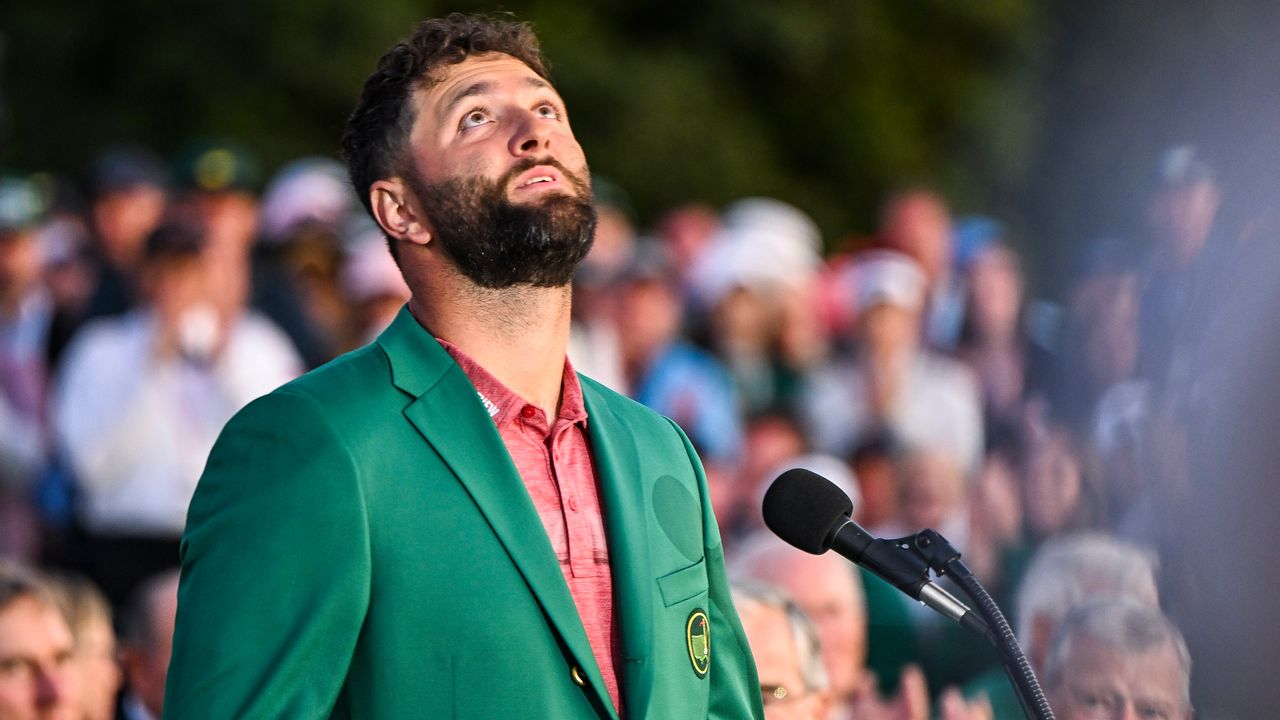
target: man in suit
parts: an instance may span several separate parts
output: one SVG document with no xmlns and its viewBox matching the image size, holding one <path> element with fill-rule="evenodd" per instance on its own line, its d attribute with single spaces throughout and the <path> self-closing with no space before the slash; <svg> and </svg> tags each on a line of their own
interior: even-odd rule
<svg viewBox="0 0 1280 720">
<path fill-rule="evenodd" d="M 725 580 L 722 550 L 700 462 L 677 425 L 573 372 L 566 356 L 570 317 L 570 275 L 590 246 L 594 223 L 586 162 L 527 25 L 455 15 L 422 23 L 411 38 L 387 52 L 368 81 L 342 141 L 354 185 L 383 232 L 413 294 L 409 304 L 375 343 L 355 351 L 252 403 L 228 424 L 214 449 L 191 506 L 184 540 L 178 617 L 165 703 L 166 718 L 761 718 L 757 676 Z"/>
</svg>

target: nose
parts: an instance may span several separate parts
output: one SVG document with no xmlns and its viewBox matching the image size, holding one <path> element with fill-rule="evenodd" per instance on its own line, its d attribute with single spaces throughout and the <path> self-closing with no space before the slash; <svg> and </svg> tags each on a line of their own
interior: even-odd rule
<svg viewBox="0 0 1280 720">
<path fill-rule="evenodd" d="M 533 111 L 522 111 L 519 122 L 517 122 L 512 136 L 510 140 L 510 151 L 513 156 L 522 156 L 548 150 L 551 130 L 547 119 L 537 116 Z"/>
<path fill-rule="evenodd" d="M 36 670 L 35 675 L 35 696 L 37 708 L 51 708 L 65 702 L 69 695 L 68 691 L 67 670 L 60 667 L 43 667 Z"/>
</svg>

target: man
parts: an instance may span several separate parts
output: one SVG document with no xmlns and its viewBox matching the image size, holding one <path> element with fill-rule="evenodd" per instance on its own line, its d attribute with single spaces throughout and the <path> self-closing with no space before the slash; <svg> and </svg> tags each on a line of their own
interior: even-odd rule
<svg viewBox="0 0 1280 720">
<path fill-rule="evenodd" d="M 860 717 L 919 720 L 928 717 L 928 698 L 923 678 L 917 670 L 904 673 L 900 693 L 893 699 L 881 699 L 874 679 L 867 667 L 867 616 L 862 580 L 853 565 L 835 554 L 811 555 L 797 551 L 763 530 L 747 539 L 734 556 L 732 565 L 735 582 L 758 582 L 779 588 L 788 595 L 813 622 L 819 636 L 823 661 L 829 681 L 830 703 L 829 717 L 833 720 Z"/>
<path fill-rule="evenodd" d="M 76 575 L 58 575 L 51 579 L 73 638 L 73 666 L 78 676 L 80 720 L 113 720 L 116 715 L 117 696 L 123 679 L 117 659 L 116 635 L 113 628 L 111 608 L 102 592 L 89 579 Z"/>
<path fill-rule="evenodd" d="M 829 703 L 828 682 L 819 647 L 817 631 L 801 610 L 782 592 L 766 586 L 735 586 L 733 596 L 755 659 L 760 680 L 766 720 L 824 720 Z"/>
<path fill-rule="evenodd" d="M 814 373 L 802 404 L 817 449 L 846 457 L 863 441 L 878 433 L 889 432 L 904 444 L 934 448 L 948 452 L 953 463 L 967 475 L 976 472 L 981 461 L 983 438 L 980 390 L 976 379 L 966 366 L 923 347 L 920 332 L 924 319 L 927 277 L 920 263 L 895 250 L 872 250 L 857 256 L 850 268 L 849 280 L 856 285 L 856 356 L 850 360 L 835 360 Z"/>
<path fill-rule="evenodd" d="M 167 674 L 170 658 L 176 613 L 179 576 L 176 567 L 147 579 L 137 588 L 124 616 L 121 655 L 126 677 L 126 687 L 120 701 L 120 717 L 124 720 L 153 720 L 161 716 Z"/>
<path fill-rule="evenodd" d="M 140 581 L 175 564 L 186 510 L 205 459 L 223 424 L 244 404 L 300 373 L 301 363 L 285 335 L 265 318 L 245 309 L 237 297 L 228 297 L 226 276 L 211 273 L 209 243 L 203 226 L 174 221 L 163 225 L 146 240 L 140 278 L 145 300 L 142 306 L 123 315 L 100 318 L 82 327 L 67 350 L 54 395 L 53 424 L 60 447 L 76 476 L 80 517 L 89 536 L 90 574 L 114 604 L 122 604 Z"/>
<path fill-rule="evenodd" d="M 886 198 L 881 209 L 877 245 L 909 255 L 919 264 L 927 280 L 925 311 L 923 317 L 924 336 L 932 346 L 944 351 L 953 349 L 960 331 L 964 309 L 963 288 L 954 276 L 952 266 L 954 247 L 951 213 L 945 200 L 933 190 L 923 187 L 910 187 L 897 191 Z"/>
<path fill-rule="evenodd" d="M 1114 602 L 1083 605 L 1067 616 L 1055 638 L 1045 671 L 1046 694 L 1057 717 L 1063 720 L 1127 720 L 1131 718 L 1149 718 L 1155 720 L 1190 720 L 1192 713 L 1189 693 L 1191 660 L 1181 633 L 1156 609 L 1138 604 Z"/>
<path fill-rule="evenodd" d="M 816 555 L 803 553 L 763 531 L 748 538 L 733 556 L 732 567 L 735 583 L 764 583 L 785 592 L 813 623 L 817 631 L 830 688 L 829 720 L 923 720 L 930 716 L 928 691 L 923 673 L 914 664 L 902 668 L 897 693 L 888 698 L 881 695 L 875 674 L 868 665 L 868 590 L 855 566 L 835 553 Z M 990 710 L 984 698 L 966 702 L 955 692 L 941 696 L 936 715 L 944 720 L 990 720 Z M 899 645 L 911 645 L 916 640 L 905 618 L 888 620 L 881 616 L 879 623 L 892 622 L 892 626 L 879 628 L 879 637 L 892 637 Z"/>
<path fill-rule="evenodd" d="M 1019 585 L 1017 600 L 1017 635 L 1033 670 L 1043 679 L 1052 640 L 1067 615 L 1074 609 L 1092 601 L 1121 601 L 1158 608 L 1158 597 L 1153 558 L 1140 548 L 1099 532 L 1079 532 L 1047 541 L 1037 552 Z M 1013 688 L 1002 668 L 994 668 L 969 681 L 964 688 L 965 695 L 985 694 L 991 699 L 995 720 L 1021 720 L 1023 712 Z"/>
<path fill-rule="evenodd" d="M 9 563 L 0 563 L 0 720 L 73 720 L 79 717 L 80 708 L 71 631 L 48 585 L 28 571 Z"/>
<path fill-rule="evenodd" d="M 46 349 L 55 307 L 44 279 L 44 251 L 41 233 L 47 225 L 48 200 L 33 180 L 0 174 L 0 556 L 34 558 L 39 552 L 37 517 L 31 495 L 38 476 L 47 462 L 47 426 L 45 414 L 47 377 Z"/>
<path fill-rule="evenodd" d="M 586 163 L 527 25 L 454 15 L 425 23 L 381 59 L 351 117 L 343 144 L 355 187 L 385 234 L 413 295 L 409 305 L 376 341 L 251 404 L 228 424 L 211 456 L 188 515 L 174 647 L 165 702 L 166 717 L 528 718 L 760 718 L 756 673 L 725 580 L 721 548 L 700 464 L 679 427 L 573 371 L 566 361 L 570 316 L 570 275 L 590 245 L 593 221 Z"/>
</svg>

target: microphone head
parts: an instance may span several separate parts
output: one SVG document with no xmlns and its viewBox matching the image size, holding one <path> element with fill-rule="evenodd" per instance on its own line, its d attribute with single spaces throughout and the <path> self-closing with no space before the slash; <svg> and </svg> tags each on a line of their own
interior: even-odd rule
<svg viewBox="0 0 1280 720">
<path fill-rule="evenodd" d="M 764 496 L 762 508 L 765 525 L 784 541 L 811 554 L 822 554 L 829 549 L 832 532 L 846 521 L 852 513 L 853 505 L 847 494 L 825 478 L 802 467 L 783 472 L 772 484 Z"/>
</svg>

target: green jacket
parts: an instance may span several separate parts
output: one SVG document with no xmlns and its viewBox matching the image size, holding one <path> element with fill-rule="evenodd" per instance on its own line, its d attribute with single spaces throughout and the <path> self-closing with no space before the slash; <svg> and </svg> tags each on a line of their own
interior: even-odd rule
<svg viewBox="0 0 1280 720">
<path fill-rule="evenodd" d="M 556 720 L 617 717 L 545 530 L 492 422 L 465 374 L 405 309 L 376 343 L 344 356 L 251 403 L 228 424 L 214 447 L 192 502 L 183 541 L 179 606 L 164 717 L 183 720 L 203 718 L 546 718 Z M 761 718 L 758 680 L 744 634 L 730 601 L 721 547 L 701 466 L 685 435 L 674 423 L 583 377 L 590 441 L 610 548 L 622 660 L 617 669 L 627 718 Z M 709 621 L 710 663 L 704 675 L 694 669 L 701 657 L 700 609 Z"/>
</svg>

